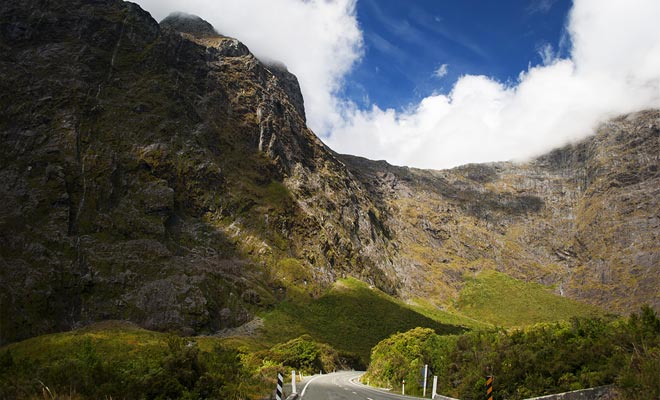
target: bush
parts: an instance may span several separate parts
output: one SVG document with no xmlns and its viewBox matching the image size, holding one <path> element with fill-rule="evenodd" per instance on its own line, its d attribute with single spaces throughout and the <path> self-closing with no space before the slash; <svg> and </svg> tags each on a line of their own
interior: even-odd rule
<svg viewBox="0 0 660 400">
<path fill-rule="evenodd" d="M 286 366 L 307 374 L 312 374 L 319 371 L 330 372 L 351 367 L 350 363 L 355 361 L 358 357 L 348 354 L 342 354 L 327 344 L 316 342 L 308 335 L 304 335 L 284 343 L 274 346 L 270 351 L 266 353 L 265 357 Z"/>
<path fill-rule="evenodd" d="M 417 328 L 407 332 L 394 335 L 382 341 L 373 349 L 372 360 L 367 373 L 371 382 L 385 386 L 399 385 L 402 378 L 411 383 L 405 390 L 410 393 L 419 393 L 420 389 L 417 383 L 420 365 L 428 364 L 439 378 L 439 393 L 468 400 L 482 398 L 485 390 L 485 376 L 494 375 L 496 398 L 520 399 L 615 383 L 628 399 L 660 399 L 660 328 L 660 321 L 651 308 L 645 306 L 639 314 L 633 314 L 626 320 L 574 319 L 569 322 L 537 325 L 524 329 L 507 332 L 502 330 L 470 332 L 456 337 L 442 337 L 427 329 Z"/>
<path fill-rule="evenodd" d="M 188 339 L 172 335 L 159 335 L 161 340 L 147 344 L 143 343 L 125 353 L 121 341 L 96 340 L 86 335 L 82 337 L 74 335 L 70 342 L 64 340 L 46 349 L 53 354 L 37 360 L 27 357 L 17 359 L 8 349 L 0 354 L 0 398 L 13 399 L 41 397 L 43 389 L 55 397 L 62 393 L 84 399 L 108 398 L 135 399 L 209 399 L 222 398 L 235 399 L 252 397 L 263 386 L 256 375 L 249 372 L 244 366 L 238 351 L 217 345 L 211 351 L 201 352 L 196 343 Z"/>
<path fill-rule="evenodd" d="M 365 379 L 369 379 L 374 384 L 387 387 L 398 388 L 404 379 L 407 383 L 406 392 L 410 394 L 417 394 L 422 393 L 422 371 L 425 365 L 429 365 L 429 375 L 432 376 L 434 371 L 440 371 L 447 367 L 446 351 L 453 345 L 453 339 L 437 335 L 434 330 L 426 328 L 416 328 L 407 332 L 396 334 L 382 341 L 372 349 L 371 360 Z M 431 383 L 427 379 L 427 384 Z"/>
</svg>

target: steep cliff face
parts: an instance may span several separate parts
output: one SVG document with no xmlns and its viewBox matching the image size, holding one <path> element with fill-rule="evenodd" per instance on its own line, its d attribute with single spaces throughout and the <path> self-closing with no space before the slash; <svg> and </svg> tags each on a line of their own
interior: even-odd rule
<svg viewBox="0 0 660 400">
<path fill-rule="evenodd" d="M 371 202 L 337 158 L 306 128 L 298 99 L 290 97 L 291 81 L 281 69 L 274 73 L 235 39 L 220 36 L 204 24 L 181 15 L 160 26 L 136 5 L 119 1 L 75 1 L 69 2 L 5 1 L 0 8 L 0 135 L 3 150 L 0 160 L 0 257 L 1 343 L 104 319 L 128 319 L 155 330 L 177 329 L 189 333 L 211 332 L 248 321 L 254 311 L 275 303 L 288 285 L 297 285 L 313 294 L 339 274 L 350 273 L 394 291 L 395 277 L 386 275 L 379 251 L 384 239 L 370 218 Z"/>
<path fill-rule="evenodd" d="M 562 168 L 581 171 L 584 191 L 575 208 L 575 229 L 571 244 L 576 254 L 571 263 L 567 289 L 569 295 L 602 305 L 616 311 L 632 310 L 645 303 L 652 305 L 656 310 L 660 309 L 660 174 L 660 111 L 647 111 L 616 118 L 601 126 L 595 137 L 565 151 L 571 158 Z"/>
<path fill-rule="evenodd" d="M 580 143 L 563 148 L 525 164 L 502 163 L 471 165 L 444 171 L 427 171 L 394 167 L 386 164 L 348 156 L 343 157 L 350 169 L 380 201 L 380 211 L 392 233 L 392 245 L 397 248 L 396 265 L 404 282 L 402 295 L 408 297 L 429 297 L 440 303 L 447 303 L 462 288 L 464 274 L 486 269 L 496 269 L 520 279 L 555 285 L 557 293 L 598 305 L 615 312 L 629 312 L 646 303 L 660 309 L 660 250 L 658 246 L 660 195 L 660 111 L 646 111 L 621 117 L 602 125 L 594 136 Z"/>
<path fill-rule="evenodd" d="M 0 343 L 107 319 L 127 319 L 152 329 L 205 333 L 239 325 L 281 300 L 292 287 L 315 296 L 337 278 L 349 274 L 405 298 L 425 297 L 440 305 L 450 302 L 463 285 L 465 275 L 483 269 L 496 269 L 522 279 L 557 285 L 559 293 L 625 312 L 644 302 L 660 307 L 658 295 L 658 152 L 659 112 L 651 111 L 620 118 L 603 126 L 595 137 L 520 166 L 509 163 L 471 165 L 446 171 L 415 170 L 333 153 L 306 127 L 303 102 L 296 78 L 277 63 L 263 64 L 238 40 L 220 35 L 206 21 L 179 13 L 159 24 L 136 5 L 117 0 L 53 2 L 6 0 L 0 6 L 0 229 Z"/>
</svg>

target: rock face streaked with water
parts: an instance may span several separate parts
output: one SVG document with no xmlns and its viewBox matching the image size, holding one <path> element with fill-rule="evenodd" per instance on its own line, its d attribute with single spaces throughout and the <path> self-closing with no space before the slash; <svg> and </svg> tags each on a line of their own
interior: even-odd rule
<svg viewBox="0 0 660 400">
<path fill-rule="evenodd" d="M 660 112 L 649 111 L 623 116 L 602 125 L 593 137 L 525 164 L 498 163 L 431 172 L 400 167 L 333 153 L 306 126 L 303 100 L 295 77 L 277 63 L 262 64 L 239 40 L 223 36 L 202 20 L 182 13 L 158 23 L 135 4 L 116 1 L 73 0 L 65 3 L 5 0 L 0 7 L 0 229 L 0 344 L 106 319 L 128 319 L 150 329 L 182 331 L 191 334 L 215 332 L 242 324 L 283 298 L 291 286 L 315 295 L 340 276 L 352 275 L 404 298 L 424 297 L 442 305 L 461 289 L 465 275 L 483 269 L 497 269 L 518 278 L 555 285 L 559 293 L 623 313 L 645 303 L 660 308 L 659 192 Z"/>
</svg>

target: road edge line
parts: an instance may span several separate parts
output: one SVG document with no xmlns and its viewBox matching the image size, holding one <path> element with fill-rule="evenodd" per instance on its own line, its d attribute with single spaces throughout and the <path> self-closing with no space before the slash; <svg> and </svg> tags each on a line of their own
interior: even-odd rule
<svg viewBox="0 0 660 400">
<path fill-rule="evenodd" d="M 322 376 L 323 375 L 317 375 L 308 381 L 304 387 L 300 395 L 301 400 L 306 391 L 306 390 L 310 383 L 311 383 L 316 379 Z"/>
</svg>

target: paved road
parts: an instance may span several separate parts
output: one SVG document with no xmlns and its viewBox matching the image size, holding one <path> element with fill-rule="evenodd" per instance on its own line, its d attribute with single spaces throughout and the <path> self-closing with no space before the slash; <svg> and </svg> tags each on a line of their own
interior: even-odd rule
<svg viewBox="0 0 660 400">
<path fill-rule="evenodd" d="M 299 387 L 298 390 L 301 395 L 301 400 L 397 400 L 414 399 L 419 400 L 419 398 L 399 395 L 385 391 L 372 388 L 361 384 L 355 379 L 365 372 L 350 371 L 352 372 L 341 372 L 323 375 L 316 375 Z"/>
</svg>

